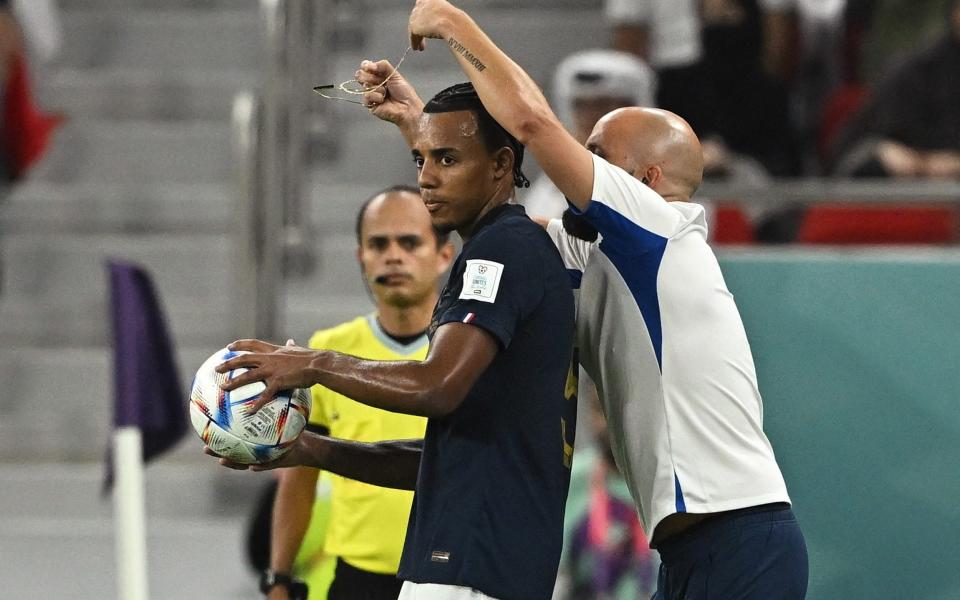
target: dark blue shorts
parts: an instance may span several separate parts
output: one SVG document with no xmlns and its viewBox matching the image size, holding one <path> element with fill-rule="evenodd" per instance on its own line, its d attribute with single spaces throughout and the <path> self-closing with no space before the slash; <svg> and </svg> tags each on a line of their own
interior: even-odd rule
<svg viewBox="0 0 960 600">
<path fill-rule="evenodd" d="M 791 509 L 783 503 L 742 509 L 719 514 L 661 543 L 659 549 L 662 561 L 658 581 L 658 589 L 652 600 L 801 600 L 805 597 L 808 579 L 808 557 L 803 535 Z"/>
</svg>

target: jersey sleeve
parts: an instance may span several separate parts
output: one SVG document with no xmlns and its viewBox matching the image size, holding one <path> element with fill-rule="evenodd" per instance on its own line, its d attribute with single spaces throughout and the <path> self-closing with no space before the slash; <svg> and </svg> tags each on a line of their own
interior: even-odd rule
<svg viewBox="0 0 960 600">
<path fill-rule="evenodd" d="M 583 273 L 594 243 L 582 240 L 571 235 L 565 230 L 561 219 L 553 219 L 548 223 L 547 232 L 559 252 L 568 271 L 574 270 Z"/>
<path fill-rule="evenodd" d="M 465 248 L 458 272 L 452 277 L 450 290 L 455 299 L 437 319 L 438 326 L 453 322 L 468 323 L 482 328 L 495 337 L 502 349 L 508 347 L 518 326 L 540 303 L 544 289 L 542 274 L 544 269 L 538 250 L 523 242 L 522 237 L 515 232 L 500 232 L 495 235 L 491 232 L 475 240 Z"/>
<path fill-rule="evenodd" d="M 574 206 L 570 209 L 583 216 L 603 237 L 604 245 L 627 245 L 636 250 L 662 247 L 665 242 L 679 231 L 684 222 L 684 216 L 658 194 L 620 168 L 613 165 L 598 156 L 594 156 L 594 185 L 590 203 L 586 211 L 580 212 Z"/>
</svg>

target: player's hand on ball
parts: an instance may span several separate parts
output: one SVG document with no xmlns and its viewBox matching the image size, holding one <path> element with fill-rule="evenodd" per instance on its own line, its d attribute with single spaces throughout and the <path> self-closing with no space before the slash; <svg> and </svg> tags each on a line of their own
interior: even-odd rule
<svg viewBox="0 0 960 600">
<path fill-rule="evenodd" d="M 251 470 L 256 472 L 288 467 L 298 466 L 297 458 L 298 456 L 297 449 L 298 443 L 295 441 L 290 450 L 277 459 L 269 462 L 261 463 L 248 464 L 236 462 L 217 453 L 208 446 L 203 446 L 203 452 L 208 455 L 217 458 L 220 465 L 236 470 Z"/>
<path fill-rule="evenodd" d="M 364 60 L 355 74 L 357 82 L 366 88 L 377 88 L 363 94 L 363 101 L 373 115 L 381 119 L 398 125 L 402 125 L 418 118 L 424 105 L 413 86 L 386 60 L 375 61 Z M 377 89 L 388 78 L 387 84 Z"/>
<path fill-rule="evenodd" d="M 217 458 L 219 463 L 223 466 L 236 470 L 248 470 L 252 466 L 248 464 L 235 462 L 218 454 L 208 446 L 204 445 L 203 448 L 203 452 L 208 455 Z"/>
<path fill-rule="evenodd" d="M 232 351 L 243 351 L 248 353 L 231 358 L 215 368 L 219 374 L 246 367 L 247 371 L 225 380 L 221 387 L 228 392 L 254 382 L 263 381 L 266 386 L 259 398 L 251 404 L 251 413 L 256 412 L 275 397 L 282 390 L 298 388 L 308 388 L 314 384 L 311 372 L 311 364 L 316 352 L 292 345 L 279 346 L 258 340 L 240 340 L 227 346 Z"/>
<path fill-rule="evenodd" d="M 220 455 L 207 446 L 204 446 L 203 450 L 205 454 L 215 457 L 221 465 L 234 470 L 242 470 L 263 471 L 295 465 L 285 464 L 287 463 L 290 452 L 286 453 L 280 458 L 276 460 L 264 463 L 256 464 L 247 464 L 236 462 Z"/>
<path fill-rule="evenodd" d="M 206 359 L 197 371 L 191 388 L 189 410 L 191 424 L 202 441 L 217 454 L 237 463 L 249 464 L 270 462 L 287 452 L 291 444 L 300 434 L 308 422 L 312 403 L 309 390 L 305 388 L 282 389 L 274 395 L 274 399 L 252 411 L 253 405 L 258 402 L 268 384 L 261 381 L 227 391 L 222 385 L 231 378 L 241 376 L 247 369 L 238 369 L 223 373 L 216 370 L 222 363 L 244 353 L 222 348 Z"/>
</svg>

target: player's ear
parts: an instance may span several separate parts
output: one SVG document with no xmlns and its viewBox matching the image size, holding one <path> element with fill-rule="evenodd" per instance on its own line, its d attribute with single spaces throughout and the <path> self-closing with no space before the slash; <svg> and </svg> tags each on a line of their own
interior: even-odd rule
<svg viewBox="0 0 960 600">
<path fill-rule="evenodd" d="M 663 180 L 663 170 L 657 165 L 652 165 L 647 167 L 640 173 L 639 173 L 637 178 L 644 184 L 653 189 Z"/>
<path fill-rule="evenodd" d="M 450 266 L 453 260 L 455 249 L 453 243 L 448 240 L 438 248 L 438 259 L 437 272 L 438 276 L 444 273 Z"/>
<path fill-rule="evenodd" d="M 494 155 L 495 160 L 494 177 L 498 180 L 504 177 L 512 177 L 513 171 L 514 157 L 513 150 L 507 147 L 501 147 Z"/>
</svg>

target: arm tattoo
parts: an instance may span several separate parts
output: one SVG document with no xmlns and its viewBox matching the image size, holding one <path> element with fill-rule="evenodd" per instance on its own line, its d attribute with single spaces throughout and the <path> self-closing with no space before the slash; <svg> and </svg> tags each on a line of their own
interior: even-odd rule
<svg viewBox="0 0 960 600">
<path fill-rule="evenodd" d="M 448 46 L 456 52 L 461 55 L 479 72 L 485 71 L 486 66 L 480 61 L 481 60 L 462 45 L 462 44 L 452 37 L 448 41 Z"/>
</svg>

